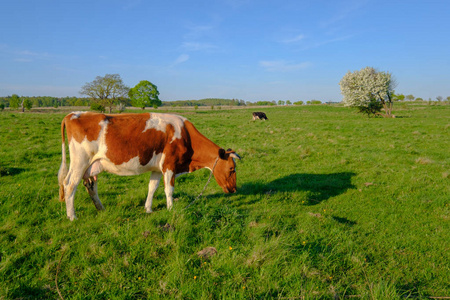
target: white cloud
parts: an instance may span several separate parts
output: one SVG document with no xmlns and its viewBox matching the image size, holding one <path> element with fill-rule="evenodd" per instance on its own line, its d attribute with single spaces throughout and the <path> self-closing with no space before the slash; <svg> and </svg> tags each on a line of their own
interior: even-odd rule
<svg viewBox="0 0 450 300">
<path fill-rule="evenodd" d="M 186 62 L 188 59 L 189 61 L 190 56 L 187 54 L 181 54 L 181 55 L 177 57 L 177 59 L 173 62 L 171 66 L 173 66 Z"/>
<path fill-rule="evenodd" d="M 338 9 L 335 10 L 335 14 L 327 19 L 327 20 L 320 22 L 320 26 L 325 28 L 330 27 L 335 27 L 337 22 L 338 23 L 344 21 L 349 18 L 367 4 L 368 0 L 347 0 L 349 1 L 344 1 L 340 4 Z"/>
<path fill-rule="evenodd" d="M 185 39 L 189 40 L 202 38 L 206 36 L 209 36 L 213 34 L 214 27 L 209 25 L 189 25 L 191 26 L 187 26 L 188 32 L 184 36 Z"/>
<path fill-rule="evenodd" d="M 312 64 L 308 62 L 297 63 L 287 62 L 283 60 L 275 60 L 273 61 L 261 61 L 260 60 L 259 65 L 264 68 L 268 71 L 275 72 L 286 72 L 298 70 L 307 68 Z"/>
<path fill-rule="evenodd" d="M 16 62 L 18 62 L 25 63 L 32 62 L 32 60 L 30 59 L 22 58 L 18 58 L 13 60 Z"/>
<path fill-rule="evenodd" d="M 302 34 L 296 36 L 295 37 L 283 40 L 282 42 L 287 44 L 294 43 L 298 42 L 304 39 L 306 37 Z"/>
<path fill-rule="evenodd" d="M 188 51 L 200 51 L 216 49 L 217 47 L 214 45 L 209 43 L 191 42 L 185 42 L 182 44 L 182 48 Z"/>
</svg>

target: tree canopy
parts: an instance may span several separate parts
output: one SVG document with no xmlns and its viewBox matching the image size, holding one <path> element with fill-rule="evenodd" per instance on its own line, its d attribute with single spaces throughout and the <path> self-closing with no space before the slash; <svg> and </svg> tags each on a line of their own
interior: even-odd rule
<svg viewBox="0 0 450 300">
<path fill-rule="evenodd" d="M 80 94 L 89 96 L 90 97 L 99 104 L 105 107 L 109 107 L 109 112 L 113 111 L 112 110 L 112 106 L 118 102 L 124 100 L 127 96 L 129 89 L 123 82 L 119 74 L 107 74 L 103 77 L 99 76 L 98 75 L 94 81 L 87 83 L 80 89 Z"/>
<path fill-rule="evenodd" d="M 160 92 L 157 90 L 157 86 L 146 80 L 142 80 L 134 87 L 130 89 L 128 95 L 131 101 L 131 104 L 135 107 L 139 107 L 143 109 L 146 107 L 157 107 L 162 105 L 162 101 L 158 97 Z"/>
<path fill-rule="evenodd" d="M 9 103 L 10 108 L 15 109 L 17 109 L 19 107 L 20 103 L 20 98 L 17 94 L 13 94 L 10 98 Z"/>
<path fill-rule="evenodd" d="M 385 111 L 384 117 L 392 117 L 392 108 L 393 102 L 391 97 L 395 87 L 396 83 L 389 72 L 378 71 L 371 67 L 366 67 L 359 71 L 349 72 L 341 79 L 340 83 L 341 92 L 344 97 L 343 102 L 345 106 L 356 107 L 362 112 L 370 114 L 380 114 L 381 108 L 383 107 Z"/>
</svg>

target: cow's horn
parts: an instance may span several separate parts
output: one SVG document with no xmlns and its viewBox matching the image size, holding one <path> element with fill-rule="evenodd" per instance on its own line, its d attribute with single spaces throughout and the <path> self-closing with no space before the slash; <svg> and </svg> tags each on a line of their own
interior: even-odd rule
<svg viewBox="0 0 450 300">
<path fill-rule="evenodd" d="M 241 158 L 238 154 L 234 153 L 230 153 L 230 156 L 233 158 L 241 160 Z"/>
</svg>

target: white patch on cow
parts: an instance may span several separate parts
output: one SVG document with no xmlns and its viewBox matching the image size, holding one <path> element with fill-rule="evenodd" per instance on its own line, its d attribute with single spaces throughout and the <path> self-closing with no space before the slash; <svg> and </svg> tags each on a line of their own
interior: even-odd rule
<svg viewBox="0 0 450 300">
<path fill-rule="evenodd" d="M 96 152 L 96 157 L 99 156 L 100 158 L 106 156 L 107 149 L 108 150 L 106 142 L 106 135 L 109 123 L 108 120 L 103 120 L 99 122 L 101 129 L 99 133 L 98 144 L 98 148 Z"/>
<path fill-rule="evenodd" d="M 72 112 L 72 116 L 71 116 L 70 120 L 77 119 L 83 114 L 87 112 L 83 111 L 75 111 L 77 112 Z"/>
<path fill-rule="evenodd" d="M 163 155 L 162 153 L 161 158 L 159 161 L 159 169 L 162 173 L 164 163 L 165 161 L 165 157 L 166 157 L 164 153 Z"/>
<path fill-rule="evenodd" d="M 157 155 L 155 151 L 152 158 L 146 165 L 142 166 L 140 162 L 138 155 L 130 160 L 119 165 L 116 165 L 105 158 L 101 160 L 101 164 L 104 170 L 111 173 L 118 175 L 127 176 L 143 174 L 143 173 L 151 171 L 160 171 L 160 162 L 163 155 L 162 153 L 158 154 Z"/>
<path fill-rule="evenodd" d="M 78 171 L 87 172 L 87 168 L 95 161 L 104 158 L 107 150 L 107 147 L 105 143 L 105 135 L 107 127 L 108 121 L 102 121 L 98 124 L 102 127 L 101 128 L 98 139 L 93 141 L 88 141 L 87 136 L 79 143 L 74 139 L 71 140 L 69 144 L 70 157 L 71 161 L 70 163 L 72 167 L 73 166 L 85 167 L 86 169 Z"/>
<path fill-rule="evenodd" d="M 181 139 L 181 131 L 184 126 L 184 122 L 188 119 L 177 115 L 157 113 L 150 113 L 150 118 L 146 121 L 146 126 L 143 131 L 144 132 L 149 129 L 155 129 L 165 133 L 167 125 L 170 124 L 174 127 L 174 135 L 170 143 L 171 143 L 176 139 Z"/>
</svg>

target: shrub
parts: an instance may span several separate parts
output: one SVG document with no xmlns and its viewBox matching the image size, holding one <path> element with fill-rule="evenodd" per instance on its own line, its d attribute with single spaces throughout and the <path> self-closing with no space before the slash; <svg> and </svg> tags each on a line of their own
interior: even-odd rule
<svg viewBox="0 0 450 300">
<path fill-rule="evenodd" d="M 105 107 L 102 105 L 94 101 L 92 101 L 90 106 L 91 110 L 102 112 L 104 112 L 105 111 Z"/>
<path fill-rule="evenodd" d="M 376 115 L 380 113 L 383 106 L 381 102 L 377 101 L 371 101 L 371 102 L 366 105 L 368 106 L 359 106 L 357 107 L 358 111 L 362 113 L 366 113 L 368 116 L 369 117 L 372 115 Z"/>
</svg>

